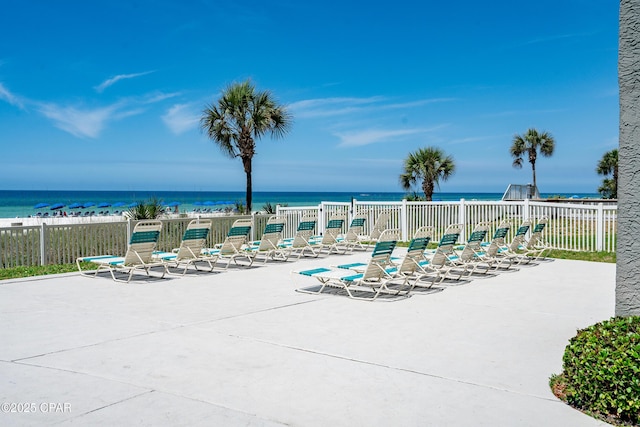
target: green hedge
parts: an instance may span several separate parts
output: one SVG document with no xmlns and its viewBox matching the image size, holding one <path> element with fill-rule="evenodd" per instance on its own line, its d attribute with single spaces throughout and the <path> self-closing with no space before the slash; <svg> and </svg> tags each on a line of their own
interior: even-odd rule
<svg viewBox="0 0 640 427">
<path fill-rule="evenodd" d="M 579 331 L 566 348 L 563 358 L 563 372 L 560 377 L 552 378 L 552 386 L 555 392 L 559 389 L 563 389 L 563 398 L 570 404 L 580 409 L 597 414 L 606 418 L 611 418 L 635 425 L 640 421 L 640 316 L 632 317 L 616 317 Z M 559 382 L 562 386 L 558 387 Z"/>
</svg>

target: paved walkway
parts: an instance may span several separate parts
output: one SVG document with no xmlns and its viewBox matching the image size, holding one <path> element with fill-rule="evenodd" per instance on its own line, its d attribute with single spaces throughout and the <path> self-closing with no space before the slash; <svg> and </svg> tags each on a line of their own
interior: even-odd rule
<svg viewBox="0 0 640 427">
<path fill-rule="evenodd" d="M 92 279 L 73 274 L 0 282 L 0 426 L 27 425 L 310 426 L 592 426 L 605 425 L 557 401 L 548 388 L 549 375 L 560 372 L 564 348 L 577 329 L 611 317 L 614 312 L 615 265 L 558 260 L 431 293 L 419 293 L 406 300 L 391 302 L 364 302 L 331 295 L 314 296 L 295 292 L 296 287 L 313 285 L 315 279 L 289 274 L 293 268 L 309 268 L 366 259 L 370 253 L 310 259 L 214 274 L 202 273 L 160 280 L 140 280 L 118 285 L 105 276 Z"/>
</svg>

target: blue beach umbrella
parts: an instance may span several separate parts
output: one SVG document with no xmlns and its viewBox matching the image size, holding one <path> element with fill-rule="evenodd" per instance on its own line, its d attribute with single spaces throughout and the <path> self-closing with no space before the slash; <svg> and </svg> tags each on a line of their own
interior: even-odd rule
<svg viewBox="0 0 640 427">
<path fill-rule="evenodd" d="M 106 203 L 102 202 L 104 203 L 99 203 L 97 206 L 97 208 L 106 208 L 111 206 L 111 204 L 110 203 Z"/>
<path fill-rule="evenodd" d="M 127 206 L 130 208 L 136 207 L 139 204 L 136 202 L 132 202 L 134 203 L 131 203 Z"/>
<path fill-rule="evenodd" d="M 122 202 L 117 202 L 113 204 L 112 207 L 121 207 L 126 205 L 126 203 Z"/>
<path fill-rule="evenodd" d="M 68 206 L 70 209 L 74 209 L 83 208 L 83 205 L 80 203 L 76 203 L 78 202 L 74 203 L 73 203 Z"/>
<path fill-rule="evenodd" d="M 84 209 L 85 208 L 91 207 L 95 205 L 95 203 L 91 202 L 87 202 L 82 205 Z"/>
<path fill-rule="evenodd" d="M 39 203 L 34 206 L 34 209 L 41 209 L 49 206 L 49 204 L 47 203 Z"/>
<path fill-rule="evenodd" d="M 61 203 L 58 203 L 51 205 L 50 210 L 56 210 L 61 209 L 66 206 L 65 205 Z"/>
<path fill-rule="evenodd" d="M 180 205 L 182 203 L 175 201 L 171 202 L 170 202 L 166 204 L 166 206 L 171 207 L 176 207 Z"/>
<path fill-rule="evenodd" d="M 206 201 L 202 203 L 202 205 L 207 206 L 215 206 L 216 204 L 215 202 L 211 201 Z"/>
</svg>

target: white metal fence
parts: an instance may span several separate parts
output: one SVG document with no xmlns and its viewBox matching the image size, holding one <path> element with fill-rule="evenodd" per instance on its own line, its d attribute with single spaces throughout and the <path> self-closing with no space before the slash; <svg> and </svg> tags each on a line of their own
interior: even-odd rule
<svg viewBox="0 0 640 427">
<path fill-rule="evenodd" d="M 420 202 L 362 202 L 355 200 L 351 203 L 324 202 L 317 206 L 297 207 L 277 207 L 276 214 L 287 218 L 285 237 L 293 237 L 301 218 L 306 214 L 318 215 L 317 233 L 322 234 L 330 217 L 335 214 L 343 214 L 347 219 L 343 232 L 356 214 L 366 214 L 365 233 L 369 234 L 378 216 L 383 212 L 389 213 L 388 228 L 400 228 L 402 240 L 408 241 L 419 227 L 426 225 L 434 226 L 436 240 L 450 223 L 460 223 L 465 225 L 461 238 L 462 242 L 478 222 L 490 222 L 495 227 L 502 219 L 512 222 L 512 233 L 523 220 L 528 219 L 534 221 L 543 216 L 550 218 L 543 237 L 555 248 L 566 250 L 616 252 L 617 206 L 603 203 L 585 204 L 525 201 L 494 201 Z M 37 265 L 71 263 L 78 257 L 105 254 L 124 255 L 134 222 L 121 221 L 104 223 L 0 227 L 0 268 Z M 159 250 L 170 250 L 178 246 L 188 223 L 192 218 L 164 219 L 159 245 Z M 217 216 L 213 218 L 212 228 L 207 244 L 212 246 L 223 241 L 234 220 L 248 216 Z M 251 239 L 259 239 L 270 215 L 254 214 Z"/>
<path fill-rule="evenodd" d="M 71 224 L 51 224 L 43 223 L 37 226 L 16 226 L 0 228 L 0 268 L 53 264 L 73 263 L 78 257 L 98 255 L 124 255 L 133 229 L 137 221 L 106 222 Z M 186 227 L 193 218 L 167 218 L 161 220 L 163 225 L 158 244 L 158 250 L 169 251 L 179 246 Z M 224 240 L 234 221 L 241 218 L 249 218 L 249 216 L 217 216 L 212 218 L 212 227 L 206 244 L 211 247 Z M 270 215 L 255 214 L 253 218 L 254 227 L 252 227 L 250 239 L 259 239 Z"/>
<path fill-rule="evenodd" d="M 455 223 L 465 224 L 461 240 L 464 241 L 475 225 L 480 222 L 490 222 L 496 227 L 501 220 L 511 221 L 513 234 L 519 224 L 525 220 L 535 220 L 545 215 L 550 219 L 544 234 L 547 241 L 556 249 L 581 251 L 597 251 L 616 252 L 617 216 L 617 205 L 601 203 L 581 204 L 566 202 L 540 202 L 528 200 L 518 201 L 469 201 L 463 200 L 452 202 L 410 202 L 405 200 L 398 202 L 361 202 L 354 199 L 353 203 L 340 203 L 324 202 L 317 206 L 299 207 L 277 207 L 277 214 L 288 217 L 287 233 L 291 235 L 295 234 L 295 228 L 303 214 L 314 213 L 318 215 L 318 232 L 322 233 L 324 225 L 332 214 L 341 213 L 346 215 L 345 231 L 353 217 L 358 214 L 366 214 L 365 233 L 368 234 L 380 213 L 385 212 L 391 214 L 387 227 L 401 229 L 401 239 L 408 242 L 419 227 L 426 225 L 433 226 L 436 237 L 442 234 L 448 225 Z"/>
</svg>

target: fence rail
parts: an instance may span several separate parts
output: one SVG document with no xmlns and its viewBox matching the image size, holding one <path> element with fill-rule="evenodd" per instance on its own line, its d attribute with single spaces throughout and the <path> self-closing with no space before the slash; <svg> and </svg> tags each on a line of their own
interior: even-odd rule
<svg viewBox="0 0 640 427">
<path fill-rule="evenodd" d="M 503 220 L 511 221 L 513 227 L 508 239 L 513 237 L 514 230 L 522 221 L 547 216 L 549 221 L 544 234 L 546 240 L 556 249 L 583 251 L 597 251 L 616 252 L 617 206 L 603 203 L 584 204 L 525 201 L 494 201 L 422 202 L 362 202 L 355 200 L 351 203 L 324 202 L 317 206 L 295 207 L 277 207 L 276 214 L 287 219 L 283 237 L 294 237 L 299 220 L 305 215 L 317 215 L 318 221 L 316 233 L 322 234 L 330 216 L 338 214 L 347 217 L 343 232 L 355 215 L 362 214 L 366 215 L 365 234 L 369 234 L 378 216 L 383 212 L 389 213 L 387 227 L 400 229 L 402 240 L 408 241 L 418 228 L 425 225 L 432 225 L 437 239 L 449 224 L 460 223 L 464 225 L 461 241 L 465 240 L 475 225 L 480 222 L 490 222 L 494 228 Z M 124 255 L 135 221 L 119 221 L 117 222 L 50 225 L 44 223 L 38 226 L 16 226 L 0 228 L 0 268 L 37 265 L 71 263 L 78 257 L 105 254 Z M 250 216 L 212 216 L 212 227 L 206 245 L 212 246 L 223 241 L 235 220 L 242 218 L 253 218 L 251 240 L 260 239 L 270 214 L 254 214 Z M 163 229 L 159 243 L 159 250 L 168 251 L 179 246 L 183 233 L 192 218 L 163 219 Z"/>
<path fill-rule="evenodd" d="M 390 219 L 386 227 L 401 229 L 401 239 L 408 242 L 418 228 L 425 225 L 433 226 L 436 237 L 441 235 L 449 224 L 459 223 L 464 225 L 460 239 L 464 241 L 478 222 L 489 222 L 494 229 L 503 220 L 509 221 L 513 226 L 507 239 L 511 239 L 518 225 L 525 220 L 535 220 L 545 215 L 550 219 L 544 235 L 547 241 L 556 249 L 580 251 L 597 251 L 616 252 L 617 220 L 617 205 L 596 202 L 589 204 L 580 203 L 538 202 L 529 200 L 517 201 L 469 201 L 463 200 L 452 202 L 411 202 L 404 200 L 400 202 L 361 202 L 354 200 L 345 212 L 343 204 L 324 202 L 316 207 L 277 207 L 277 214 L 297 219 L 304 213 L 317 213 L 320 224 L 324 224 L 333 213 L 345 213 L 349 223 L 356 214 L 365 214 L 367 218 L 365 225 L 365 234 L 369 234 L 377 217 L 383 212 L 390 213 Z M 289 233 L 295 230 L 289 223 Z"/>
</svg>

